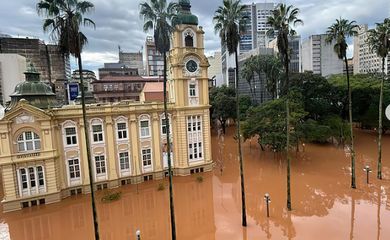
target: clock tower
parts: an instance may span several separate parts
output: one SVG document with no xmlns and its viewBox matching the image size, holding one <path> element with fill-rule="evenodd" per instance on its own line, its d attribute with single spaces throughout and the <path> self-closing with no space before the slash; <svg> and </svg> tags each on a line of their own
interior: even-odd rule
<svg viewBox="0 0 390 240">
<path fill-rule="evenodd" d="M 204 52 L 204 32 L 202 27 L 198 26 L 198 18 L 191 13 L 191 7 L 190 0 L 179 0 L 179 5 L 180 9 L 175 24 L 175 30 L 172 36 L 172 44 L 169 56 L 169 93 L 171 106 L 176 110 L 173 123 L 178 125 L 173 128 L 179 130 L 174 139 L 173 145 L 178 147 L 173 147 L 178 151 L 176 161 L 181 162 L 175 167 L 180 175 L 185 173 L 180 171 L 207 171 L 212 169 L 211 150 L 210 122 L 208 80 L 208 70 L 209 64 Z"/>
</svg>

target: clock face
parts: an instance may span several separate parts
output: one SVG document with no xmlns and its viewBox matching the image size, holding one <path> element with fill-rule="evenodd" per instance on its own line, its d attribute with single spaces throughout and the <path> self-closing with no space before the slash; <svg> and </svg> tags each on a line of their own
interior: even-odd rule
<svg viewBox="0 0 390 240">
<path fill-rule="evenodd" d="M 191 73 L 193 73 L 197 71 L 198 69 L 198 64 L 193 60 L 189 60 L 186 64 L 186 69 Z"/>
</svg>

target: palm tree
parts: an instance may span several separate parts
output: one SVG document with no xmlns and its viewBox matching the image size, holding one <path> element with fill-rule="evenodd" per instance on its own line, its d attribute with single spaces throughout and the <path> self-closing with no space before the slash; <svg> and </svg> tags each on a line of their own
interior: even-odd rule
<svg viewBox="0 0 390 240">
<path fill-rule="evenodd" d="M 286 156 L 288 164 L 287 165 L 287 206 L 288 210 L 291 210 L 291 201 L 290 178 L 290 165 L 291 160 L 289 156 L 290 128 L 290 124 L 289 117 L 290 119 L 289 100 L 289 74 L 290 54 L 291 50 L 289 47 L 289 37 L 295 35 L 296 33 L 292 26 L 295 26 L 299 24 L 303 24 L 302 20 L 298 18 L 299 9 L 291 5 L 287 6 L 284 4 L 280 4 L 276 9 L 272 11 L 272 16 L 268 17 L 267 24 L 270 24 L 273 28 L 268 31 L 266 35 L 275 36 L 276 33 L 277 41 L 277 45 L 279 52 L 279 56 L 284 67 L 285 72 L 286 96 L 287 94 L 286 101 Z"/>
<path fill-rule="evenodd" d="M 237 123 L 237 132 L 238 150 L 240 167 L 241 185 L 242 209 L 242 226 L 247 226 L 246 215 L 245 192 L 244 184 L 243 161 L 241 145 L 240 124 L 239 98 L 238 83 L 239 77 L 238 54 L 238 45 L 240 41 L 240 32 L 243 31 L 246 18 L 244 15 L 244 10 L 245 6 L 241 5 L 239 0 L 223 0 L 223 6 L 219 6 L 215 13 L 213 20 L 215 24 L 214 28 L 216 33 L 218 33 L 221 40 L 222 46 L 227 48 L 229 54 L 235 54 L 236 74 L 236 79 L 235 83 L 236 91 L 236 101 Z"/>
<path fill-rule="evenodd" d="M 383 91 L 385 76 L 386 76 L 385 69 L 385 61 L 387 57 L 390 50 L 390 19 L 386 18 L 383 23 L 377 23 L 375 29 L 369 30 L 369 35 L 367 40 L 371 50 L 377 54 L 378 56 L 382 58 L 382 76 L 380 88 L 379 107 L 378 145 L 378 151 L 377 178 L 382 180 L 382 165 L 381 161 L 382 155 L 382 137 L 383 129 L 382 125 L 383 113 Z"/>
<path fill-rule="evenodd" d="M 348 60 L 346 55 L 348 47 L 346 40 L 346 38 L 351 37 L 357 35 L 357 29 L 359 28 L 355 23 L 355 21 L 349 21 L 345 19 L 336 19 L 336 22 L 329 27 L 328 28 L 327 33 L 326 42 L 330 44 L 334 42 L 334 52 L 338 55 L 339 59 L 344 60 L 346 69 L 347 77 L 348 98 L 349 110 L 349 114 L 351 149 L 351 172 L 352 170 L 351 179 L 351 187 L 356 189 L 355 170 L 355 160 L 354 141 L 353 128 L 352 121 L 353 123 L 352 112 L 352 92 L 350 87 L 350 83 L 348 65 Z"/>
<path fill-rule="evenodd" d="M 246 60 L 243 66 L 241 74 L 242 76 L 247 82 L 249 86 L 251 95 L 252 97 L 252 102 L 255 101 L 254 89 L 252 86 L 253 81 L 254 81 L 256 64 L 255 61 L 256 58 L 252 56 L 247 60 Z"/>
<path fill-rule="evenodd" d="M 90 12 L 94 9 L 94 5 L 91 2 L 79 0 L 42 0 L 36 5 L 38 14 L 44 16 L 43 30 L 50 33 L 50 37 L 58 43 L 59 48 L 63 55 L 67 57 L 71 55 L 77 58 L 80 76 L 82 113 L 86 146 L 87 160 L 88 164 L 89 178 L 91 193 L 92 206 L 94 226 L 95 239 L 99 240 L 99 233 L 95 199 L 94 197 L 93 182 L 89 135 L 88 134 L 88 124 L 86 115 L 85 96 L 82 68 L 82 62 L 81 55 L 83 48 L 87 43 L 87 38 L 80 30 L 80 26 L 91 26 L 95 28 L 95 23 L 90 19 L 83 16 L 85 14 Z"/>
<path fill-rule="evenodd" d="M 164 115 L 167 131 L 166 138 L 167 136 L 167 158 L 168 164 L 169 186 L 171 230 L 172 240 L 176 240 L 176 230 L 174 210 L 173 194 L 172 179 L 171 156 L 170 127 L 167 106 L 167 53 L 170 49 L 170 45 L 171 35 L 175 28 L 172 24 L 176 20 L 177 16 L 178 4 L 173 2 L 167 4 L 166 0 L 149 0 L 140 4 L 140 15 L 144 21 L 143 31 L 147 32 L 152 29 L 154 33 L 154 39 L 157 51 L 158 51 L 163 55 L 164 65 L 164 69 L 163 73 L 164 79 L 163 85 L 164 97 Z"/>
</svg>

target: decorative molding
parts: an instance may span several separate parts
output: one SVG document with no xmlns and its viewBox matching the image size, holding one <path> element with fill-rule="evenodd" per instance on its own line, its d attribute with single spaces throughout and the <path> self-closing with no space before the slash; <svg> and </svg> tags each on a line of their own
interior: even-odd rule
<svg viewBox="0 0 390 240">
<path fill-rule="evenodd" d="M 35 120 L 34 116 L 30 115 L 26 113 L 22 113 L 22 114 L 15 118 L 15 120 L 16 124 L 33 123 L 35 122 Z"/>
</svg>

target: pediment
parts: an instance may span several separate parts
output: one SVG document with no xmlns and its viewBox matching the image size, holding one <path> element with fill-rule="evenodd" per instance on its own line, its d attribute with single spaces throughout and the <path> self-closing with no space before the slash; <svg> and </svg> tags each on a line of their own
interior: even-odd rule
<svg viewBox="0 0 390 240">
<path fill-rule="evenodd" d="M 9 111 L 6 112 L 4 116 L 3 120 L 8 121 L 12 121 L 16 124 L 32 123 L 41 120 L 50 120 L 51 118 L 51 114 L 31 105 L 26 101 L 20 100 L 16 106 Z"/>
</svg>

